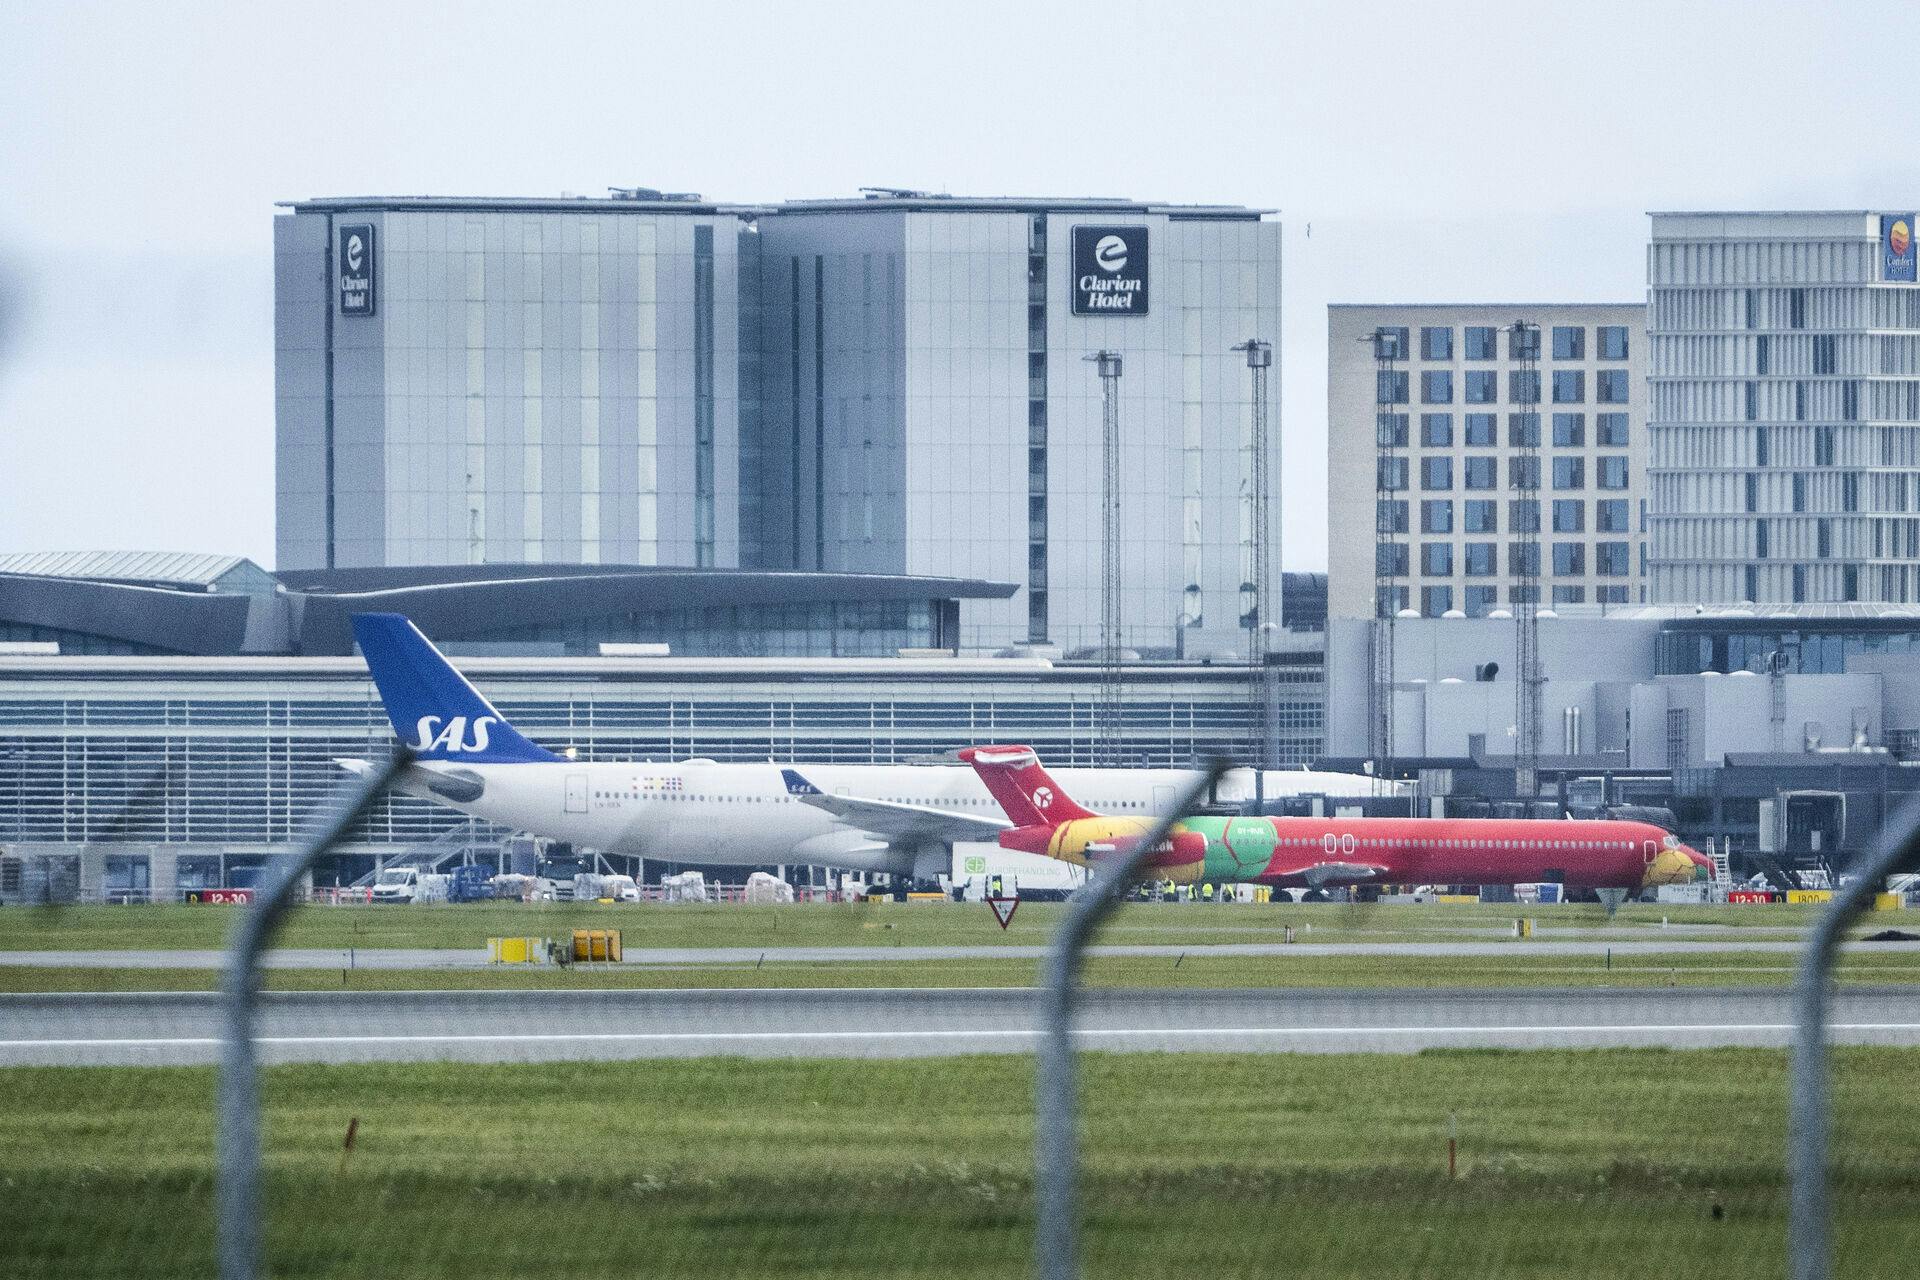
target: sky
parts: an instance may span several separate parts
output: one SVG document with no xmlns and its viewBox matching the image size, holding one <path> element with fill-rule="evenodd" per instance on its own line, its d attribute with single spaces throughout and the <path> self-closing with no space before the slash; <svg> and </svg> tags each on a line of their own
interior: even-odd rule
<svg viewBox="0 0 1920 1280">
<path fill-rule="evenodd" d="M 272 220 L 276 200 L 347 194 L 546 195 L 640 185 L 742 201 L 849 195 L 870 184 L 984 195 L 1101 195 L 1277 208 L 1284 225 L 1284 332 L 1279 343 L 1285 567 L 1323 569 L 1326 556 L 1326 305 L 1339 302 L 1628 301 L 1644 298 L 1646 210 L 1700 208 L 1915 208 L 1920 198 L 1911 79 L 1920 5 L 1889 3 L 1495 3 L 1046 4 L 680 3 L 93 4 L 22 1 L 0 11 L 0 550 L 149 548 L 240 553 L 273 565 Z"/>
</svg>

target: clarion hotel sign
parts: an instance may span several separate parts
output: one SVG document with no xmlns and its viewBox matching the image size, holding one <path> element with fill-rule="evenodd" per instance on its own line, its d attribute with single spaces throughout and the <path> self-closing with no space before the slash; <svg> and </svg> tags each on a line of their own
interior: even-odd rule
<svg viewBox="0 0 1920 1280">
<path fill-rule="evenodd" d="M 1148 228 L 1138 226 L 1076 226 L 1072 228 L 1072 262 L 1074 279 L 1072 313 L 1076 315 L 1116 316 L 1147 314 L 1149 301 Z"/>
</svg>

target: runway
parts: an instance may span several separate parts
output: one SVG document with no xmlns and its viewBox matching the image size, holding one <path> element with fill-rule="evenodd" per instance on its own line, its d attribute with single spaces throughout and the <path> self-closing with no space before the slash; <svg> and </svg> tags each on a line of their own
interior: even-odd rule
<svg viewBox="0 0 1920 1280">
<path fill-rule="evenodd" d="M 755 1057 L 898 1057 L 1030 1052 L 1034 1042 L 1035 991 L 1025 988 L 987 989 L 355 992 L 268 993 L 262 1001 L 261 1056 L 265 1062 L 475 1061 L 494 1062 L 741 1055 Z M 1790 993 L 1779 989 L 1667 990 L 1096 990 L 1086 993 L 1077 1036 L 1089 1050 L 1197 1052 L 1409 1052 L 1438 1047 L 1536 1048 L 1782 1046 L 1790 1039 Z M 189 1065 L 215 1062 L 220 1027 L 218 997 L 208 993 L 0 995 L 0 1065 Z M 1920 989 L 1848 987 L 1834 1001 L 1832 1037 L 1838 1043 L 1920 1046 Z"/>
<path fill-rule="evenodd" d="M 1089 956 L 1175 959 L 1179 955 L 1233 957 L 1383 956 L 1442 957 L 1584 957 L 1740 953 L 1799 953 L 1805 942 L 1772 938 L 1727 939 L 1641 937 L 1626 939 L 1547 939 L 1490 941 L 1143 944 L 1101 944 L 1088 947 Z M 1039 959 L 1047 949 L 1040 945 L 905 945 L 679 948 L 626 947 L 623 964 L 686 967 L 767 963 L 841 964 L 871 962 Z M 312 948 L 271 950 L 263 960 L 268 969 L 430 969 L 484 967 L 488 961 L 484 949 L 360 949 Z M 220 950 L 0 950 L 0 965 L 63 968 L 214 969 L 226 963 Z M 1920 942 L 1861 943 L 1877 953 L 1920 954 Z"/>
</svg>

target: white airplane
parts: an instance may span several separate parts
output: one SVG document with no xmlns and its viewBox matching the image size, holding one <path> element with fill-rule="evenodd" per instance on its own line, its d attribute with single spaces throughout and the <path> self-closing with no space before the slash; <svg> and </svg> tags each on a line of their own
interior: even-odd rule
<svg viewBox="0 0 1920 1280">
<path fill-rule="evenodd" d="M 609 853 L 686 862 L 740 866 L 813 865 L 926 879 L 949 873 L 954 842 L 994 843 L 1010 823 L 972 768 L 962 765 L 803 765 L 806 777 L 776 764 L 732 764 L 697 758 L 676 762 L 575 762 L 526 740 L 401 614 L 361 614 L 353 618 L 356 637 L 396 733 L 416 754 L 398 786 L 489 822 Z M 1153 814 L 1169 802 L 1190 773 L 1170 769 L 1060 769 L 1058 779 L 1098 812 Z M 1340 773 L 1266 771 L 1263 795 L 1365 796 L 1377 786 L 1371 778 Z M 1233 770 L 1215 792 L 1220 804 L 1242 804 L 1254 795 L 1251 770 Z M 366 772 L 369 762 L 343 759 L 336 763 L 353 772 Z"/>
</svg>

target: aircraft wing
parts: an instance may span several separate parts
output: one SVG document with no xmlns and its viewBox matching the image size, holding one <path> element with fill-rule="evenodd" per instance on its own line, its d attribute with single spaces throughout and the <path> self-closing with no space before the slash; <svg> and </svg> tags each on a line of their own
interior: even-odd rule
<svg viewBox="0 0 1920 1280">
<path fill-rule="evenodd" d="M 788 792 L 793 798 L 830 814 L 849 825 L 884 838 L 893 843 L 916 840 L 992 842 L 1013 825 L 1004 818 L 956 812 L 928 806 L 823 793 L 794 769 L 780 770 Z"/>
</svg>

